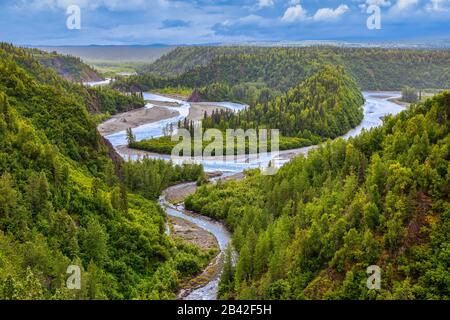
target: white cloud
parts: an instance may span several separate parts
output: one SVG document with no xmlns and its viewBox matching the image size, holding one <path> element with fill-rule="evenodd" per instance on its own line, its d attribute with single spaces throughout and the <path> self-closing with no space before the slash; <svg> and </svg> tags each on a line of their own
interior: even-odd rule
<svg viewBox="0 0 450 320">
<path fill-rule="evenodd" d="M 299 21 L 303 21 L 308 19 L 307 12 L 300 4 L 296 5 L 288 8 L 285 12 L 281 20 L 285 22 L 290 22 L 288 23 Z"/>
<path fill-rule="evenodd" d="M 243 24 L 258 24 L 265 20 L 260 16 L 252 14 L 247 16 L 246 16 L 239 19 L 239 23 L 240 22 Z"/>
<path fill-rule="evenodd" d="M 299 3 L 297 5 L 289 7 L 284 14 L 281 21 L 290 23 L 292 22 L 312 20 L 315 21 L 330 21 L 339 19 L 341 16 L 350 10 L 348 6 L 344 4 L 342 4 L 335 9 L 329 8 L 319 8 L 313 16 L 308 16 L 307 10 L 303 8 Z M 291 0 L 291 2 L 301 2 L 298 0 Z"/>
<path fill-rule="evenodd" d="M 382 7 L 387 7 L 392 5 L 392 3 L 388 0 L 367 0 L 366 3 L 368 6 L 372 5 L 376 5 Z"/>
<path fill-rule="evenodd" d="M 394 6 L 392 7 L 390 11 L 395 14 L 397 13 L 401 13 L 409 10 L 417 6 L 419 2 L 419 0 L 398 0 Z"/>
<path fill-rule="evenodd" d="M 392 5 L 391 1 L 387 0 L 366 0 L 366 1 L 358 6 L 364 11 L 370 6 L 374 5 L 380 7 L 389 7 Z"/>
<path fill-rule="evenodd" d="M 271 7 L 274 5 L 274 1 L 272 0 L 259 0 L 257 6 L 257 8 L 262 9 L 260 8 Z"/>
<path fill-rule="evenodd" d="M 317 11 L 313 17 L 314 22 L 315 21 L 326 21 L 335 20 L 339 18 L 344 14 L 350 10 L 348 6 L 343 4 L 342 4 L 335 9 L 329 8 L 322 8 L 318 10 Z"/>
<path fill-rule="evenodd" d="M 241 28 L 246 27 L 246 28 L 250 27 L 254 28 L 255 27 L 269 27 L 273 26 L 273 21 L 270 19 L 265 18 L 261 16 L 253 14 L 251 14 L 246 16 L 232 21 L 228 20 L 228 19 L 220 23 L 220 27 L 221 26 L 225 28 Z"/>
<path fill-rule="evenodd" d="M 436 13 L 449 12 L 450 10 L 450 0 L 431 0 L 426 6 L 426 10 L 429 12 L 438 12 Z"/>
<path fill-rule="evenodd" d="M 21 0 L 16 7 L 34 10 L 57 9 L 65 9 L 72 5 L 76 5 L 83 9 L 94 10 L 98 8 L 103 7 L 111 11 L 130 11 L 142 9 L 151 6 L 166 6 L 169 4 L 168 0 L 152 0 L 148 1 L 144 0 L 129 0 L 125 1 L 121 0 Z"/>
</svg>

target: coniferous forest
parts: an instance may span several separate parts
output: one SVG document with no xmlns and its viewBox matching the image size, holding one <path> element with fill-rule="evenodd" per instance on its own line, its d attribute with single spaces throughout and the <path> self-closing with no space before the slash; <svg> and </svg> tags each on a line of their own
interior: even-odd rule
<svg viewBox="0 0 450 320">
<path fill-rule="evenodd" d="M 181 280 L 195 274 L 210 262 L 210 252 L 201 252 L 195 247 L 174 241 L 165 234 L 165 216 L 156 201 L 162 189 L 177 182 L 195 180 L 203 174 L 203 168 L 194 165 L 174 166 L 161 160 L 126 163 L 113 156 L 114 152 L 97 131 L 94 119 L 89 112 L 118 112 L 126 105 L 143 105 L 139 98 L 127 96 L 105 89 L 88 89 L 64 80 L 33 57 L 35 52 L 2 44 L 0 50 L 0 299 L 174 299 Z M 76 291 L 66 289 L 66 270 L 69 265 L 80 265 L 83 271 L 82 288 Z"/>
<path fill-rule="evenodd" d="M 228 299 L 394 299 L 400 300 L 419 299 L 450 299 L 450 256 L 450 204 L 449 200 L 450 174 L 450 93 L 446 92 L 417 105 L 395 117 L 387 117 L 383 126 L 366 132 L 347 142 L 341 139 L 329 143 L 310 153 L 307 158 L 300 156 L 285 166 L 273 177 L 260 176 L 258 172 L 248 171 L 243 182 L 233 181 L 202 187 L 185 201 L 186 208 L 217 219 L 223 219 L 233 232 L 233 244 L 239 255 L 236 266 L 228 258 L 219 287 L 220 297 Z M 368 290 L 366 284 L 368 265 L 379 265 L 383 270 L 383 286 L 380 291 Z"/>
<path fill-rule="evenodd" d="M 362 107 L 364 99 L 357 85 L 345 72 L 343 68 L 339 66 L 325 65 L 314 74 L 306 79 L 299 85 L 293 87 L 284 94 L 269 100 L 263 95 L 259 97 L 259 102 L 238 113 L 229 110 L 213 111 L 212 115 L 205 117 L 202 121 L 202 129 L 216 128 L 224 132 L 228 129 L 280 129 L 281 136 L 280 141 L 280 150 L 286 150 L 308 146 L 319 143 L 325 139 L 335 138 L 344 134 L 359 124 L 363 118 L 363 112 Z M 178 142 L 171 141 L 170 137 L 159 138 L 130 143 L 131 148 L 169 154 Z M 192 123 L 180 123 L 179 127 L 184 127 L 192 131 Z M 208 146 L 206 141 L 204 147 Z"/>
<path fill-rule="evenodd" d="M 448 311 L 450 289 L 450 0 L 0 0 L 0 320 L 31 312 L 33 317 L 86 318 L 98 307 L 103 317 L 133 318 L 136 313 L 148 320 L 301 319 L 311 314 L 320 319 L 384 317 L 398 313 L 398 320 L 426 312 L 428 317 Z"/>
<path fill-rule="evenodd" d="M 216 243 L 208 249 L 175 236 L 181 226 L 174 227 L 162 199 L 169 187 L 192 186 L 192 192 L 173 202 L 179 209 L 183 202 L 191 217 L 202 215 L 223 223 L 231 233 L 231 241 L 220 265 L 217 298 L 233 300 L 257 299 L 278 300 L 390 300 L 450 299 L 450 106 L 449 77 L 450 54 L 448 50 L 417 50 L 319 47 L 297 48 L 227 47 L 181 47 L 170 52 L 134 76 L 118 77 L 111 85 L 89 87 L 80 83 L 100 79 L 100 75 L 80 59 L 1 43 L 0 48 L 0 300 L 67 300 L 72 299 L 155 300 L 180 298 L 180 291 L 208 272 L 219 251 Z M 244 170 L 244 179 L 207 180 L 218 172 L 207 173 L 201 164 L 189 163 L 175 164 L 164 158 L 125 158 L 98 130 L 99 123 L 128 111 L 142 110 L 146 103 L 143 92 L 159 89 L 174 92 L 192 92 L 191 100 L 243 102 L 249 106 L 240 112 L 215 110 L 200 121 L 204 129 L 281 129 L 280 148 L 284 150 L 316 145 L 317 149 L 295 157 L 272 176 L 265 176 L 257 169 Z M 340 137 L 360 124 L 364 116 L 362 90 L 402 90 L 403 100 L 411 103 L 400 115 L 383 117 L 383 124 L 346 141 Z M 131 128 L 126 129 L 129 147 L 169 155 L 175 144 L 170 136 L 137 141 Z M 372 264 L 383 269 L 383 286 L 377 290 L 367 288 L 367 268 Z M 81 290 L 70 290 L 67 286 L 67 268 L 73 264 L 82 268 Z M 442 92 L 431 97 L 422 97 L 422 90 L 433 88 Z M 194 122 L 178 120 L 178 127 L 193 130 Z M 196 228 L 184 226 L 188 235 L 198 232 Z"/>
<path fill-rule="evenodd" d="M 121 90 L 147 90 L 168 87 L 197 89 L 200 99 L 207 101 L 220 101 L 227 100 L 243 102 L 251 105 L 257 103 L 260 96 L 276 96 L 290 89 L 318 71 L 324 64 L 341 65 L 362 90 L 402 90 L 405 86 L 419 89 L 436 88 L 441 89 L 450 86 L 450 54 L 448 50 L 415 50 L 372 48 L 341 48 L 321 46 L 301 48 L 232 47 L 200 47 L 181 47 L 170 52 L 141 72 L 137 76 L 121 79 L 113 85 Z"/>
</svg>

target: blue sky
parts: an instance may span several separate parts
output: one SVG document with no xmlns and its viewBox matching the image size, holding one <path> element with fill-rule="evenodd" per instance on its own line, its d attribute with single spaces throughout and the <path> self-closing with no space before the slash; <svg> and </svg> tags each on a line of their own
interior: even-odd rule
<svg viewBox="0 0 450 320">
<path fill-rule="evenodd" d="M 450 0 L 265 0 L 55 0 L 0 0 L 0 40 L 19 44 L 42 45 L 133 44 L 151 44 L 156 43 L 175 44 L 228 43 L 249 41 L 345 40 L 350 41 L 416 41 L 442 39 L 450 39 Z M 81 30 L 69 30 L 66 26 L 66 8 L 71 5 L 78 5 L 81 10 Z M 366 11 L 369 5 L 378 5 L 381 10 L 381 30 L 369 30 L 365 24 L 369 15 Z"/>
</svg>

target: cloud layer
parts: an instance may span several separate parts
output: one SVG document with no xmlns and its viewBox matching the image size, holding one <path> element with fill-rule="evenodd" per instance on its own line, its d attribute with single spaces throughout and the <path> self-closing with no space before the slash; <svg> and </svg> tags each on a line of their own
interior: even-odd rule
<svg viewBox="0 0 450 320">
<path fill-rule="evenodd" d="M 77 0 L 1 0 L 0 5 L 0 40 L 24 44 L 121 44 L 136 43 L 140 44 L 159 43 L 177 44 L 276 40 L 290 41 L 312 39 L 360 40 L 374 40 L 444 38 L 450 38 L 450 0 L 269 0 Z M 80 5 L 82 16 L 82 29 L 77 31 L 65 29 L 65 9 L 70 5 Z M 373 5 L 380 6 L 382 15 L 382 29 L 374 31 L 366 28 L 367 8 Z"/>
</svg>

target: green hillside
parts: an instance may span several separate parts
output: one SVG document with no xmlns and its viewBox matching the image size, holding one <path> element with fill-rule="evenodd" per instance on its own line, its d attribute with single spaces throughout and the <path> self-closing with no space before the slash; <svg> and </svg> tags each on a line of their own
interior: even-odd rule
<svg viewBox="0 0 450 320">
<path fill-rule="evenodd" d="M 0 299 L 161 299 L 174 298 L 181 281 L 200 271 L 209 261 L 214 253 L 200 251 L 195 247 L 174 241 L 165 235 L 165 216 L 155 200 L 163 188 L 180 181 L 195 180 L 204 173 L 200 166 L 190 165 L 174 167 L 169 163 L 153 160 L 124 164 L 98 133 L 86 103 L 95 92 L 67 82 L 35 60 L 31 51 L 2 45 L 0 49 Z M 82 290 L 66 289 L 67 269 L 70 264 L 82 268 Z M 100 98 L 96 102 L 99 111 L 108 111 L 114 101 Z M 115 93 L 116 97 L 129 98 Z"/>
<path fill-rule="evenodd" d="M 329 65 L 325 65 L 299 85 L 291 89 L 285 94 L 271 101 L 252 105 L 244 111 L 237 114 L 233 112 L 219 112 L 203 120 L 203 128 L 217 128 L 223 130 L 230 128 L 236 129 L 241 128 L 256 128 L 279 129 L 284 136 L 306 138 L 334 138 L 342 135 L 358 125 L 363 117 L 362 105 L 364 104 L 364 99 L 357 85 L 346 73 L 342 67 L 336 67 Z"/>
<path fill-rule="evenodd" d="M 254 102 L 249 98 L 243 99 L 232 91 L 243 91 L 239 87 L 245 85 L 247 91 L 264 88 L 284 92 L 296 83 L 300 83 L 307 77 L 314 73 L 320 65 L 326 64 L 343 65 L 345 69 L 363 90 L 400 90 L 404 87 L 425 88 L 449 88 L 448 67 L 450 63 L 450 54 L 448 50 L 420 50 L 365 48 L 312 47 L 302 48 L 223 47 L 187 47 L 174 50 L 153 63 L 146 72 L 138 76 L 122 80 L 116 83 L 116 87 L 124 89 L 135 86 L 143 90 L 166 87 L 208 88 L 217 83 L 228 86 L 228 99 L 250 103 Z M 204 99 L 209 99 L 208 94 Z"/>
<path fill-rule="evenodd" d="M 255 172 L 248 172 L 245 180 L 241 182 L 232 181 L 203 187 L 186 200 L 186 208 L 219 219 L 224 219 L 233 231 L 233 243 L 239 255 L 237 266 L 232 266 L 231 259 L 227 259 L 220 286 L 221 298 L 251 299 L 450 299 L 450 275 L 450 92 L 445 92 L 394 117 L 388 117 L 382 127 L 373 129 L 347 142 L 341 139 L 327 144 L 309 154 L 307 158 L 300 156 L 279 170 L 275 176 L 264 177 Z M 381 291 L 368 290 L 366 268 L 374 264 L 381 268 Z"/>
<path fill-rule="evenodd" d="M 361 123 L 363 116 L 363 109 L 364 99 L 357 85 L 345 72 L 342 67 L 337 67 L 326 65 L 299 85 L 289 90 L 286 94 L 269 101 L 253 105 L 237 114 L 230 110 L 213 112 L 211 116 L 207 117 L 202 120 L 203 129 L 215 128 L 224 132 L 228 129 L 279 129 L 281 134 L 279 148 L 283 150 L 298 148 L 320 143 L 324 140 L 341 136 Z M 173 142 L 169 136 L 131 143 L 130 147 L 137 149 L 160 153 L 170 154 L 178 142 Z M 186 121 L 178 125 L 190 130 L 193 137 L 193 124 Z M 203 148 L 207 147 L 210 141 L 204 141 Z M 268 98 L 262 94 L 258 99 Z M 226 140 L 224 136 L 224 145 Z"/>
<path fill-rule="evenodd" d="M 67 80 L 74 82 L 89 82 L 102 80 L 101 75 L 93 68 L 83 62 L 80 58 L 69 55 L 63 55 L 59 54 L 55 51 L 47 52 L 36 49 L 29 49 L 29 51 L 35 59 L 41 63 L 45 67 L 54 70 L 58 75 Z"/>
<path fill-rule="evenodd" d="M 133 109 L 143 107 L 145 104 L 140 92 L 132 95 L 125 95 L 106 87 L 86 87 L 63 78 L 52 68 L 48 68 L 35 58 L 36 55 L 42 55 L 46 56 L 48 54 L 35 49 L 24 49 L 15 47 L 5 43 L 0 43 L 0 58 L 3 61 L 13 60 L 16 64 L 25 69 L 27 73 L 41 83 L 46 84 L 63 89 L 76 96 L 85 103 L 89 112 L 97 114 L 114 114 L 120 112 L 128 111 Z M 90 68 L 78 60 L 78 66 L 81 68 Z M 54 54 L 54 56 L 65 61 L 66 56 L 59 56 Z"/>
</svg>

